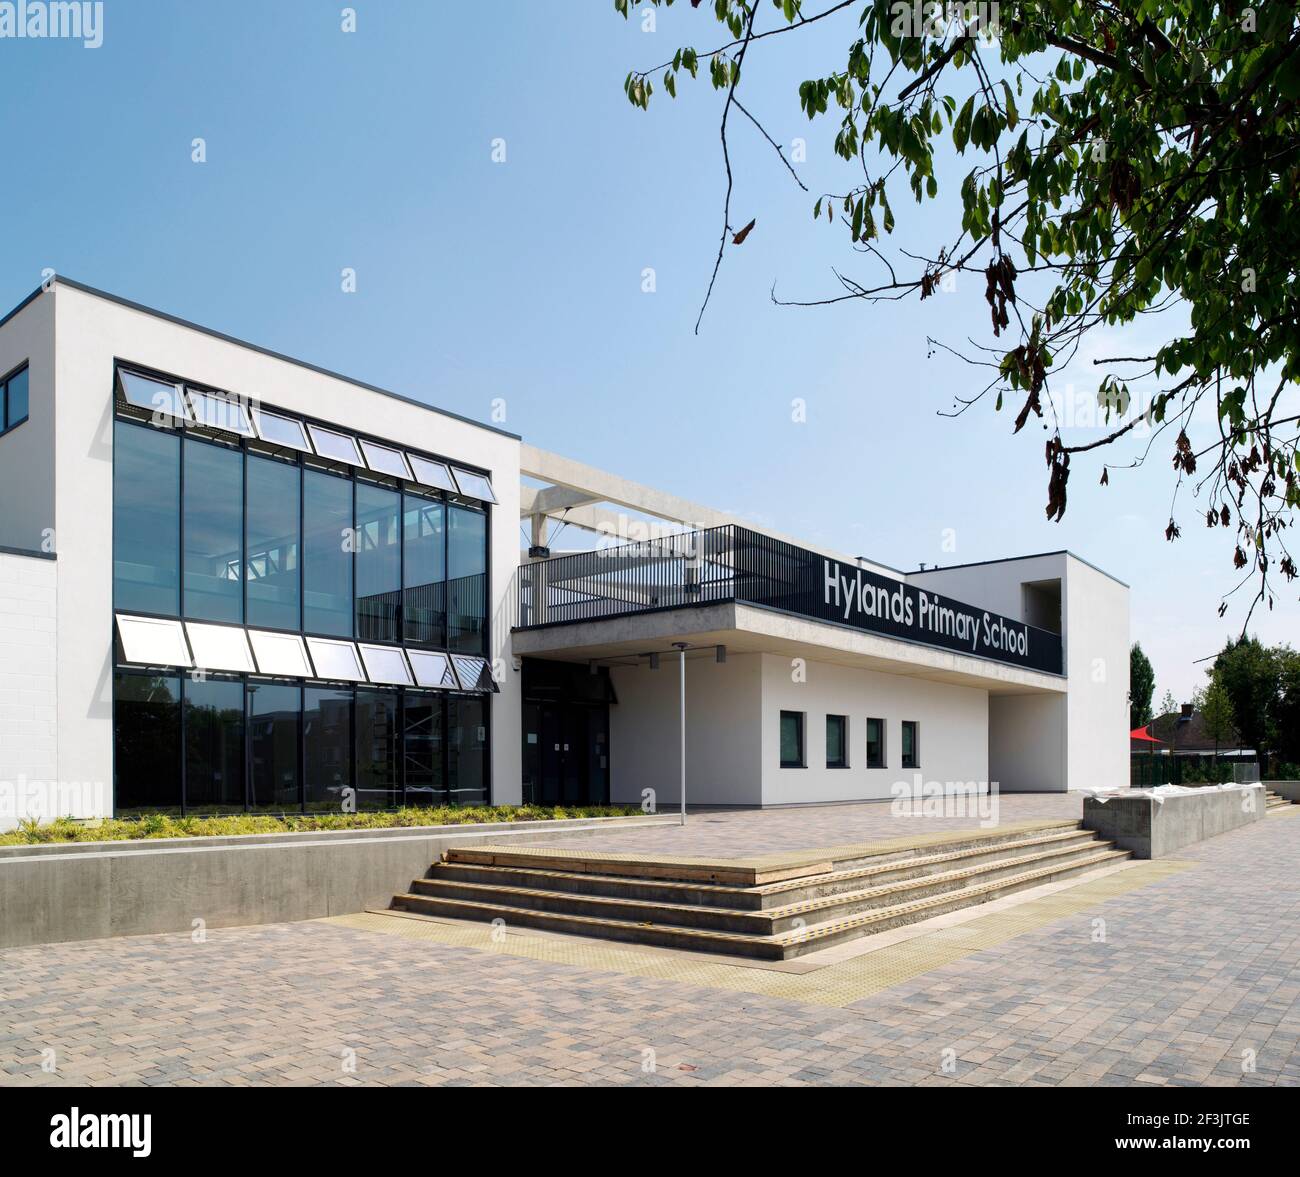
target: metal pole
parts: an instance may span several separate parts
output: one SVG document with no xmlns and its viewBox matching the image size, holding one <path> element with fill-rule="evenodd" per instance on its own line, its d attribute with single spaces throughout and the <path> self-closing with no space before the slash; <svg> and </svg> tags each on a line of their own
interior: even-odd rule
<svg viewBox="0 0 1300 1177">
<path fill-rule="evenodd" d="M 680 825 L 685 827 L 686 821 L 686 693 L 685 659 L 686 643 L 673 643 L 679 652 L 680 746 Z"/>
</svg>

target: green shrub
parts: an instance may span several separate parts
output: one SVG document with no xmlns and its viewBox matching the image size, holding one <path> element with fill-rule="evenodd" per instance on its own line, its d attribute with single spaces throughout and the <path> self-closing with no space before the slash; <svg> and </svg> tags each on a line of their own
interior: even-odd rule
<svg viewBox="0 0 1300 1177">
<path fill-rule="evenodd" d="M 42 825 L 37 819 L 23 819 L 15 830 L 0 835 L 0 846 L 64 842 L 93 842 L 166 838 L 224 836 L 324 830 L 375 829 L 457 824 L 556 820 L 637 815 L 641 810 L 632 806 L 446 806 L 423 808 L 405 808 L 394 811 L 350 814 L 332 812 L 305 814 L 236 814 L 206 817 L 177 817 L 155 812 L 128 819 L 107 819 L 95 826 L 63 817 Z"/>
</svg>

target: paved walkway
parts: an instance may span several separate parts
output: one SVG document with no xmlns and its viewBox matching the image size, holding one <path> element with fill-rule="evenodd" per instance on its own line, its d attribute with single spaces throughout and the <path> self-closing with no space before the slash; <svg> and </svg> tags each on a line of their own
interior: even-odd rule
<svg viewBox="0 0 1300 1177">
<path fill-rule="evenodd" d="M 1300 817 L 1300 807 L 1183 852 L 1189 866 L 1124 890 L 842 1006 L 390 935 L 324 922 L 210 932 L 202 944 L 182 934 L 0 951 L 0 1084 L 226 1083 L 446 1084 L 591 1083 L 675 1085 L 840 1083 L 1161 1085 L 1300 1084 Z"/>
</svg>

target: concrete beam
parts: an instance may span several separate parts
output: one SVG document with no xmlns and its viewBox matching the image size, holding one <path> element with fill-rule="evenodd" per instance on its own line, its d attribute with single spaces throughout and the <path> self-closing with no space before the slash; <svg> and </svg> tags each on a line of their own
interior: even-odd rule
<svg viewBox="0 0 1300 1177">
<path fill-rule="evenodd" d="M 672 494 L 649 487 L 570 459 L 524 444 L 521 448 L 521 473 L 554 484 L 538 494 L 542 495 L 557 486 L 588 495 L 587 502 L 604 502 L 695 528 L 707 528 L 737 522 L 734 517 Z"/>
</svg>

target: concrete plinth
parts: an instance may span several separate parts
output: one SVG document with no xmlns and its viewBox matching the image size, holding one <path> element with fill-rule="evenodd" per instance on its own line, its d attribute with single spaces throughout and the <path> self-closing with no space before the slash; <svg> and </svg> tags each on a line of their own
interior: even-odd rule
<svg viewBox="0 0 1300 1177">
<path fill-rule="evenodd" d="M 1141 858 L 1161 858 L 1187 846 L 1263 819 L 1265 815 L 1265 789 L 1262 784 L 1207 787 L 1185 790 L 1167 787 L 1156 790 L 1139 790 L 1084 799 L 1083 825 Z"/>
</svg>

